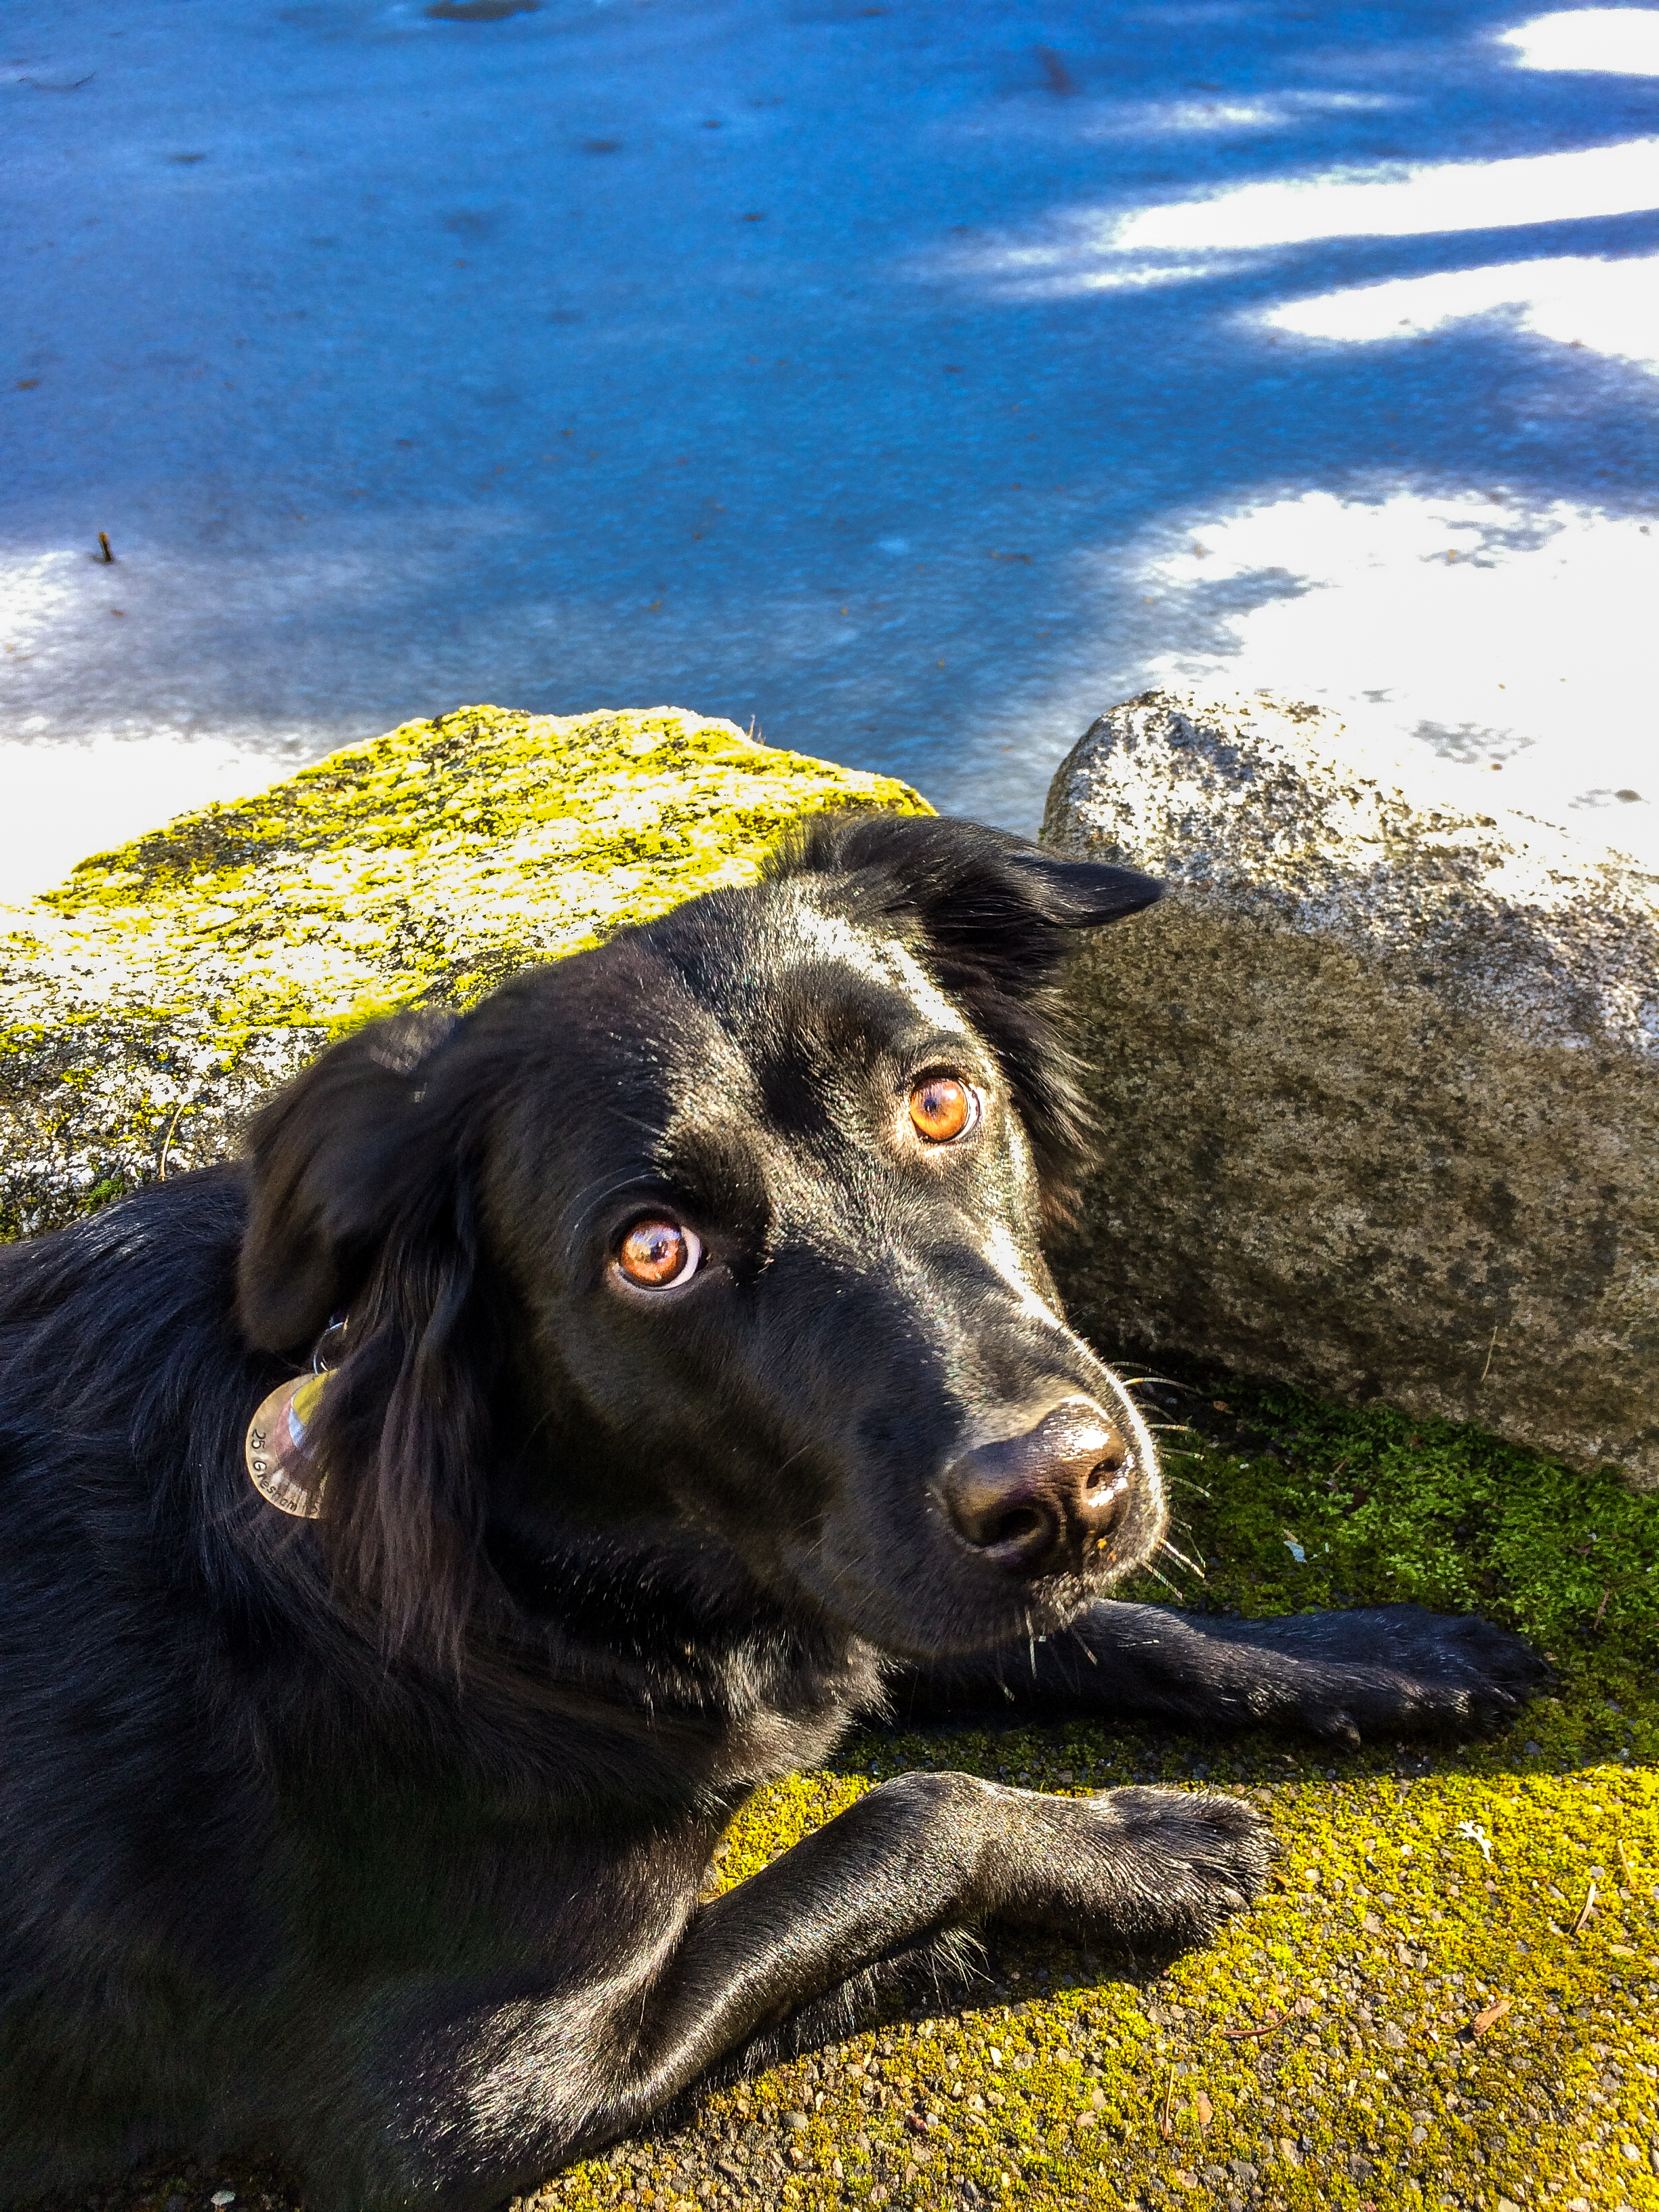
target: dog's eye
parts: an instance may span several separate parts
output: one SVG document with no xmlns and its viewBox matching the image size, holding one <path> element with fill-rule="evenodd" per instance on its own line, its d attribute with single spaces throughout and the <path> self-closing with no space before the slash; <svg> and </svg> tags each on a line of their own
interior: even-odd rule
<svg viewBox="0 0 1659 2212">
<path fill-rule="evenodd" d="M 701 1241 L 692 1231 L 668 1218 L 646 1218 L 634 1224 L 623 1240 L 617 1256 L 617 1267 L 626 1279 L 636 1285 L 654 1290 L 672 1287 L 687 1280 L 696 1273 L 702 1256 Z"/>
<path fill-rule="evenodd" d="M 930 1144 L 944 1144 L 961 1137 L 976 1126 L 981 1115 L 977 1092 L 957 1078 L 945 1074 L 926 1078 L 911 1091 L 908 1103 L 909 1116 L 917 1133 Z"/>
</svg>

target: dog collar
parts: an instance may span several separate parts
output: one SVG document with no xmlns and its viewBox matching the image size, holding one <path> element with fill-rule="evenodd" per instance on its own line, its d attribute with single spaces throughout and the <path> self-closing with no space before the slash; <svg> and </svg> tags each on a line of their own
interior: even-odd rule
<svg viewBox="0 0 1659 2212">
<path fill-rule="evenodd" d="M 313 1457 L 309 1437 L 330 1373 L 323 1355 L 331 1339 L 345 1334 L 346 1316 L 337 1313 L 330 1322 L 313 1352 L 312 1372 L 278 1386 L 262 1401 L 250 1422 L 245 1439 L 245 1462 L 248 1475 L 259 1495 L 277 1510 L 295 1517 L 315 1518 L 322 1515 L 325 1480 L 307 1480 Z"/>
</svg>

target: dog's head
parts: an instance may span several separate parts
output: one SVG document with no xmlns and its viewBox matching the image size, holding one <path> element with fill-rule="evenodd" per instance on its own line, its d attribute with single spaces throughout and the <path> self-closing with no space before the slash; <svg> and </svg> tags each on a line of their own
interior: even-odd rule
<svg viewBox="0 0 1659 2212">
<path fill-rule="evenodd" d="M 1127 1390 L 1066 1325 L 1038 1243 L 1041 1224 L 1069 1204 L 1085 1119 L 1052 1018 L 1054 981 L 1078 933 L 1150 905 L 1159 887 L 1129 870 L 1060 861 L 1003 834 L 941 819 L 822 817 L 778 853 L 758 886 L 703 896 L 589 953 L 522 974 L 459 1024 L 380 1024 L 334 1048 L 265 1112 L 256 1129 L 240 1315 L 256 1345 L 299 1354 L 344 1309 L 349 1355 L 326 1396 L 327 1534 L 398 1640 L 433 1624 L 455 1639 L 495 1549 L 550 1561 L 598 1542 L 612 1559 L 690 1537 L 732 1554 L 764 1589 L 895 1654 L 942 1657 L 1048 1632 L 1157 1546 L 1165 1519 L 1153 1445 Z"/>
</svg>

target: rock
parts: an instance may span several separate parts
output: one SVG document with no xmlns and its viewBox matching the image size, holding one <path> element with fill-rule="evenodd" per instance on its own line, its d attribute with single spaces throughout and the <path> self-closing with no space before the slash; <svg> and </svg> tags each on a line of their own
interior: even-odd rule
<svg viewBox="0 0 1659 2212">
<path fill-rule="evenodd" d="M 1076 1317 L 1105 1348 L 1176 1349 L 1355 1402 L 1468 1420 L 1582 1467 L 1613 1462 L 1641 1488 L 1659 1482 L 1659 878 L 1519 814 L 1470 809 L 1466 792 L 1417 799 L 1343 761 L 1334 716 L 1263 695 L 1212 702 L 1150 692 L 1097 720 L 1054 779 L 1042 836 L 1059 853 L 1133 863 L 1167 878 L 1175 894 L 1133 927 L 1103 932 L 1077 963 L 1070 989 L 1093 1103 L 1105 1136 L 1102 1162 L 1055 1266 Z"/>
<path fill-rule="evenodd" d="M 467 1006 L 522 963 L 574 950 L 702 890 L 752 880 L 759 855 L 794 818 L 829 806 L 927 808 L 905 785 L 755 744 L 732 725 L 667 708 L 559 720 L 474 706 L 339 750 L 258 797 L 185 816 L 129 846 L 82 862 L 57 890 L 0 914 L 0 1235 L 55 1225 L 154 1176 L 225 1157 L 249 1108 L 338 1034 L 379 1013 L 422 1004 Z"/>
</svg>

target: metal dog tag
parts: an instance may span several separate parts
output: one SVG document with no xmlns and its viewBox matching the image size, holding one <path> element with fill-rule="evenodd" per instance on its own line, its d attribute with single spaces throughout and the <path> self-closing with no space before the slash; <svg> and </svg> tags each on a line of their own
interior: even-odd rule
<svg viewBox="0 0 1659 2212">
<path fill-rule="evenodd" d="M 312 1464 L 307 1442 L 308 1424 L 313 1419 L 327 1379 L 326 1374 L 307 1374 L 281 1385 L 262 1401 L 249 1425 L 245 1442 L 245 1461 L 250 1478 L 261 1496 L 278 1510 L 299 1517 L 321 1517 L 323 1483 L 307 1483 L 303 1478 Z"/>
</svg>

